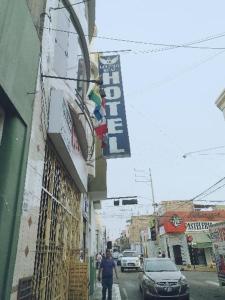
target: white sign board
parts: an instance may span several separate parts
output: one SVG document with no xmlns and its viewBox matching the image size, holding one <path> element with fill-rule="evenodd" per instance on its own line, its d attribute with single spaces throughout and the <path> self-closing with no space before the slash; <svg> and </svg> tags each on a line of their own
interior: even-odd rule
<svg viewBox="0 0 225 300">
<path fill-rule="evenodd" d="M 63 97 L 63 92 L 59 90 L 52 90 L 51 95 L 48 135 L 49 135 L 56 149 L 68 171 L 75 182 L 81 193 L 82 192 L 87 192 L 87 178 L 88 176 L 86 163 L 82 155 L 78 140 L 76 134 L 76 129 L 74 127 L 69 108 L 67 102 Z"/>
<path fill-rule="evenodd" d="M 209 226 L 218 222 L 204 221 L 200 221 L 198 222 L 186 222 L 186 231 L 207 231 L 209 230 Z"/>
</svg>

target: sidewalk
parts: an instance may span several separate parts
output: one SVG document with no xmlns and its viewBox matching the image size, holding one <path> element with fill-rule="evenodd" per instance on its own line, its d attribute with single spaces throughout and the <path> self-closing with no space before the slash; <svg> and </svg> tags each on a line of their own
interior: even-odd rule
<svg viewBox="0 0 225 300">
<path fill-rule="evenodd" d="M 102 287 L 101 283 L 97 282 L 96 284 L 96 288 L 94 293 L 95 294 L 91 295 L 90 300 L 101 300 L 102 298 Z M 113 284 L 112 296 L 112 300 L 121 300 L 120 292 L 119 287 L 119 285 L 117 284 Z"/>
<path fill-rule="evenodd" d="M 192 271 L 207 272 L 216 272 L 216 266 L 211 266 L 195 265 L 197 266 L 190 265 L 186 266 L 183 265 L 179 267 L 183 269 L 183 271 Z"/>
</svg>

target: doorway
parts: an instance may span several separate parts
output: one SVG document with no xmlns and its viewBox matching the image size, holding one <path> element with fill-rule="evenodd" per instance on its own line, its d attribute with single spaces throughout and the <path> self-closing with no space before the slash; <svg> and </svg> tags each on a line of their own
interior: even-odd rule
<svg viewBox="0 0 225 300">
<path fill-rule="evenodd" d="M 183 264 L 182 262 L 181 247 L 180 245 L 173 245 L 173 249 L 175 261 L 176 266 L 177 265 L 181 265 Z"/>
<path fill-rule="evenodd" d="M 196 261 L 197 263 L 195 264 L 202 265 L 207 265 L 205 254 L 205 250 L 200 248 L 199 249 L 195 249 Z"/>
</svg>

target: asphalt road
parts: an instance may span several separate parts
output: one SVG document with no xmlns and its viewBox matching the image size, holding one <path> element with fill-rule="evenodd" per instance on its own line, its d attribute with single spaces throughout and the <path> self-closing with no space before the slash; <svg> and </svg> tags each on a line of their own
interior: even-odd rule
<svg viewBox="0 0 225 300">
<path fill-rule="evenodd" d="M 182 272 L 186 276 L 190 286 L 191 295 L 190 300 L 225 300 L 225 287 L 223 288 L 219 287 L 219 286 L 216 274 L 212 272 Z M 138 281 L 138 273 L 134 271 L 128 271 L 121 273 L 118 267 L 119 279 L 119 283 L 121 295 L 122 300 L 142 300 L 141 294 L 139 290 Z"/>
</svg>

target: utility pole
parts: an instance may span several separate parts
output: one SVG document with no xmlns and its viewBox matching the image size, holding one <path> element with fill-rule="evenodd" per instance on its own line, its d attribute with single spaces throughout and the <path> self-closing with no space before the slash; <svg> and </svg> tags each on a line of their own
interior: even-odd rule
<svg viewBox="0 0 225 300">
<path fill-rule="evenodd" d="M 153 184 L 151 170 L 149 167 L 149 174 L 151 187 L 152 197 L 152 203 L 154 215 L 156 214 L 156 208 L 157 204 L 155 202 L 154 192 L 153 188 Z"/>
<path fill-rule="evenodd" d="M 134 171 L 137 172 L 141 173 L 140 175 L 136 175 L 136 173 L 135 174 L 135 182 L 145 182 L 150 184 L 150 188 L 151 192 L 150 190 L 152 197 L 152 203 L 154 215 L 156 214 L 156 209 L 157 203 L 155 201 L 153 185 L 152 174 L 151 175 L 151 170 L 149 167 L 149 177 L 144 174 L 145 170 L 140 170 L 134 169 Z M 138 179 L 140 178 L 144 178 L 141 180 L 136 180 L 136 178 Z"/>
</svg>

